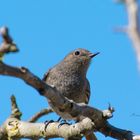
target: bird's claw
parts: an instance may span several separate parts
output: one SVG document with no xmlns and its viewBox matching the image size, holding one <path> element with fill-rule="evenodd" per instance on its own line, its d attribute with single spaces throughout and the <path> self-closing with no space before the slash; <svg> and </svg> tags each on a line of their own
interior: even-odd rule
<svg viewBox="0 0 140 140">
<path fill-rule="evenodd" d="M 61 120 L 61 117 L 57 121 L 49 120 L 49 121 L 46 121 L 44 123 L 45 124 L 45 128 L 44 129 L 45 129 L 45 132 L 49 124 L 54 122 L 60 122 L 60 124 L 58 126 L 59 129 L 62 125 L 67 124 L 67 125 L 71 125 L 71 123 L 69 123 L 66 120 Z M 61 120 L 61 121 L 60 120 Z"/>
<path fill-rule="evenodd" d="M 46 130 L 49 124 L 55 122 L 52 120 L 48 120 L 50 121 L 45 121 L 44 124 L 45 124 L 45 128 L 44 128 L 46 132 Z"/>
<path fill-rule="evenodd" d="M 71 123 L 69 123 L 65 120 L 61 120 L 61 122 L 58 126 L 59 129 L 62 125 L 66 124 L 69 125 L 71 125 Z"/>
<path fill-rule="evenodd" d="M 44 122 L 45 126 L 45 132 L 47 128 L 50 123 L 56 122 L 60 122 L 61 118 L 60 116 L 57 121 L 52 120 L 46 121 Z M 62 121 L 63 121 L 63 120 L 62 119 Z"/>
</svg>

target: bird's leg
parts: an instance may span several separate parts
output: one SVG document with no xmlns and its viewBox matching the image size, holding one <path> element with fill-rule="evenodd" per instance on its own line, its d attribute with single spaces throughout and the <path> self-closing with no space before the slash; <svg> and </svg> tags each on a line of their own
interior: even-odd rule
<svg viewBox="0 0 140 140">
<path fill-rule="evenodd" d="M 57 121 L 59 122 L 62 118 L 60 116 Z"/>
<path fill-rule="evenodd" d="M 52 120 L 46 121 L 44 122 L 45 126 L 45 132 L 47 128 L 50 123 L 56 122 L 60 122 L 61 118 L 60 116 L 57 121 Z M 62 119 L 62 121 L 63 121 L 63 120 Z"/>
<path fill-rule="evenodd" d="M 45 132 L 49 124 L 54 122 L 56 121 L 50 120 L 48 121 L 46 121 L 44 122 L 45 126 Z"/>
</svg>

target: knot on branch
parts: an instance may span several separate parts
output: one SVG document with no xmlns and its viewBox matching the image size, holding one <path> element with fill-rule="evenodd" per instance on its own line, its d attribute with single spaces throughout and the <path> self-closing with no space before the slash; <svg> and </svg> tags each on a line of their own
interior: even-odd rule
<svg viewBox="0 0 140 140">
<path fill-rule="evenodd" d="M 20 69 L 22 73 L 25 73 L 29 70 L 27 68 L 23 67 L 20 68 Z"/>
</svg>

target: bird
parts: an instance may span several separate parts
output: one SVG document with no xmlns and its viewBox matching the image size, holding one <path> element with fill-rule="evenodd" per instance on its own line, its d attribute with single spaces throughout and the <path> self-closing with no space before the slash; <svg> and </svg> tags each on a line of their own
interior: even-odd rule
<svg viewBox="0 0 140 140">
<path fill-rule="evenodd" d="M 99 54 L 99 52 L 95 53 L 91 53 L 91 52 L 87 50 L 82 48 L 77 48 L 79 49 L 76 49 L 67 54 L 62 61 L 61 61 L 53 67 L 46 73 L 45 74 L 42 80 L 47 84 L 51 86 L 56 88 L 59 93 L 70 100 L 72 100 L 77 103 L 82 103 L 87 104 L 89 103 L 91 91 L 90 90 L 90 84 L 88 79 L 87 78 L 87 72 L 90 65 L 91 61 L 95 56 Z M 68 115 L 65 114 L 58 109 L 57 106 L 53 106 L 50 101 L 49 103 L 53 110 L 61 117 L 66 120 L 68 120 L 72 119 L 72 117 Z"/>
</svg>

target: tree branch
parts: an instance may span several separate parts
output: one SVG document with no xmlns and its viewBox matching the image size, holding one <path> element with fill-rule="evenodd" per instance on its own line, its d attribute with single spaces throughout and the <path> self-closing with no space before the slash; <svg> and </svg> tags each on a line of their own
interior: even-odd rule
<svg viewBox="0 0 140 140">
<path fill-rule="evenodd" d="M 121 0 L 121 3 L 125 4 L 127 10 L 128 18 L 128 23 L 126 32 L 128 35 L 131 41 L 132 41 L 133 47 L 135 51 L 137 58 L 139 68 L 140 70 L 140 28 L 138 15 L 139 11 L 139 8 L 137 0 Z"/>
<path fill-rule="evenodd" d="M 125 130 L 124 130 L 114 127 L 107 122 L 108 117 L 110 117 L 112 113 L 112 111 L 108 110 L 108 112 L 106 113 L 97 109 L 86 105 L 76 104 L 76 103 L 69 100 L 60 94 L 56 89 L 51 87 L 45 83 L 36 76 L 31 73 L 30 71 L 25 68 L 18 68 L 10 66 L 7 65 L 1 62 L 0 65 L 0 73 L 1 75 L 5 75 L 17 77 L 23 80 L 28 84 L 33 87 L 46 97 L 50 101 L 55 105 L 57 105 L 60 110 L 63 110 L 63 112 L 69 115 L 74 115 L 76 120 L 82 120 L 82 119 L 87 117 L 91 119 L 94 122 L 96 130 L 101 132 L 106 136 L 110 136 L 117 139 L 125 138 L 128 140 L 131 140 L 133 136 L 132 137 L 132 132 Z M 105 112 L 107 111 L 106 109 Z"/>
<path fill-rule="evenodd" d="M 11 114 L 11 118 L 15 118 L 20 119 L 20 118 L 22 115 L 22 113 L 20 111 L 16 102 L 16 99 L 14 95 L 12 95 L 11 98 L 11 105 L 12 109 L 11 107 L 12 111 Z"/>
<path fill-rule="evenodd" d="M 86 118 L 81 121 L 81 122 L 71 125 L 64 125 L 60 127 L 58 127 L 60 123 L 57 122 L 51 123 L 48 125 L 46 131 L 45 128 L 45 124 L 43 123 L 34 123 L 24 122 L 19 120 L 15 118 L 10 118 L 8 119 L 7 119 L 3 126 L 6 131 L 8 136 L 10 139 L 15 138 L 28 138 L 32 139 L 41 138 L 51 138 L 60 137 L 64 138 L 73 137 L 81 137 L 90 131 L 93 130 L 94 126 L 94 124 L 90 119 Z"/>
</svg>

